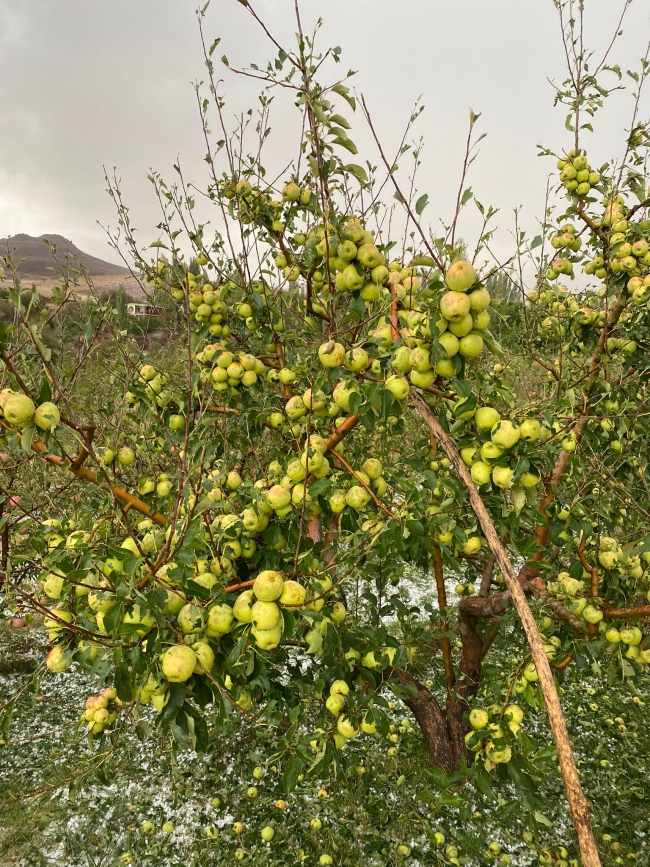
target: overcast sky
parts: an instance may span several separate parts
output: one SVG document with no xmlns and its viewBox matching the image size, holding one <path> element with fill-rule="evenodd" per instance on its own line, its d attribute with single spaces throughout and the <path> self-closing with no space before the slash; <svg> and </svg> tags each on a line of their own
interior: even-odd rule
<svg viewBox="0 0 650 867">
<path fill-rule="evenodd" d="M 204 150 L 191 82 L 204 75 L 193 1 L 187 0 L 0 0 L 0 237 L 20 232 L 64 234 L 88 253 L 116 261 L 97 222 L 115 225 L 114 206 L 106 193 L 102 166 L 116 167 L 142 243 L 155 239 L 159 215 L 146 174 L 153 167 L 172 179 L 171 165 L 179 155 L 188 179 L 205 179 Z M 543 210 L 547 174 L 554 162 L 537 157 L 538 143 L 560 150 L 571 147 L 571 135 L 564 128 L 565 111 L 553 108 L 553 91 L 546 78 L 561 81 L 565 73 L 557 13 L 549 0 L 301 0 L 304 27 L 324 16 L 322 43 L 342 46 L 342 67 L 360 70 L 351 83 L 365 97 L 382 140 L 390 152 L 398 141 L 414 100 L 421 94 L 426 108 L 416 129 L 426 139 L 419 185 L 432 201 L 423 215 L 433 222 L 450 214 L 461 168 L 469 107 L 481 113 L 480 130 L 488 134 L 469 182 L 480 202 L 500 208 L 498 252 L 505 255 L 513 207 L 523 205 L 523 223 L 532 231 Z M 235 0 L 212 0 L 206 23 L 207 38 L 223 37 L 215 59 L 225 53 L 233 64 L 263 64 L 275 54 L 245 8 Z M 621 151 L 624 137 L 618 132 L 630 117 L 629 94 L 614 96 L 595 136 L 587 135 L 585 144 L 594 165 Z M 635 0 L 611 61 L 636 69 L 650 35 L 650 3 Z M 587 39 L 599 56 L 610 40 L 623 0 L 588 0 Z M 291 44 L 294 31 L 293 0 L 255 0 L 255 7 L 280 43 Z M 290 101 L 277 96 L 269 162 L 286 160 L 295 120 Z M 231 75 L 219 64 L 231 117 L 252 104 L 259 86 Z M 377 164 L 377 154 L 361 117 L 347 112 L 361 155 Z M 461 229 L 469 240 L 475 230 L 474 209 Z"/>
</svg>

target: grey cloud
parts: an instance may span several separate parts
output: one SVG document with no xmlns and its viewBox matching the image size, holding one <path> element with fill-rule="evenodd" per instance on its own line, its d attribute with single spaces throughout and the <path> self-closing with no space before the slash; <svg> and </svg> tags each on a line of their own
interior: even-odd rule
<svg viewBox="0 0 650 867">
<path fill-rule="evenodd" d="M 2 82 L 0 120 L 0 236 L 16 232 L 65 234 L 90 254 L 115 259 L 95 221 L 115 224 L 114 208 L 104 189 L 102 165 L 117 166 L 142 241 L 154 237 L 159 215 L 145 174 L 152 166 L 171 176 L 170 167 L 179 153 L 188 177 L 204 178 L 203 149 L 191 81 L 205 77 L 192 3 L 175 0 L 4 0 L 0 5 L 0 55 Z M 543 208 L 546 176 L 554 164 L 536 156 L 536 144 L 570 147 L 562 111 L 554 111 L 547 75 L 561 81 L 564 73 L 558 23 L 551 0 L 368 0 L 331 0 L 327 3 L 303 0 L 302 13 L 306 28 L 321 14 L 324 19 L 322 41 L 342 46 L 342 67 L 361 70 L 352 83 L 364 93 L 388 153 L 394 151 L 413 101 L 422 93 L 426 109 L 415 131 L 426 140 L 419 183 L 433 201 L 425 213 L 433 221 L 451 212 L 458 182 L 469 106 L 482 113 L 480 129 L 488 133 L 470 183 L 481 202 L 501 207 L 499 251 L 508 248 L 509 209 L 524 205 L 524 223 L 532 229 Z M 206 24 L 208 39 L 220 34 L 224 39 L 215 56 L 227 54 L 232 63 L 264 62 L 274 54 L 243 6 L 233 0 L 213 0 Z M 617 96 L 600 131 L 585 141 L 595 164 L 621 149 L 620 129 L 629 116 L 624 100 Z M 647 8 L 640 2 L 633 5 L 618 54 L 630 66 L 642 54 L 650 31 Z M 271 162 L 280 167 L 295 125 L 290 101 L 278 95 L 269 150 Z M 282 43 L 290 43 L 294 35 L 293 0 L 260 0 L 255 6 Z M 619 4 L 594 0 L 588 4 L 589 37 L 602 50 L 619 10 Z M 253 102 L 258 86 L 218 70 L 224 76 L 230 116 Z M 354 136 L 363 155 L 376 164 L 377 152 L 360 116 L 356 118 Z M 470 210 L 462 232 L 470 237 L 477 224 Z"/>
</svg>

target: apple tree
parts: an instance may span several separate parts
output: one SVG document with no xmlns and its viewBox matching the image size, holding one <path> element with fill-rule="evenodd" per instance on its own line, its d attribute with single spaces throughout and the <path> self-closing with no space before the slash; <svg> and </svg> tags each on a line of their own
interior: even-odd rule
<svg viewBox="0 0 650 867">
<path fill-rule="evenodd" d="M 219 41 L 204 44 L 208 95 L 197 89 L 209 177 L 204 189 L 187 182 L 179 165 L 175 182 L 150 176 L 162 213 L 157 240 L 140 247 L 117 178 L 107 178 L 120 222 L 113 240 L 148 288 L 175 304 L 168 342 L 156 355 L 142 351 L 118 329 L 110 302 L 92 301 L 93 314 L 77 340 L 55 353 L 41 339 L 52 312 L 22 288 L 17 264 L 6 254 L 4 275 L 15 323 L 0 332 L 2 435 L 2 581 L 15 602 L 44 616 L 51 643 L 46 668 L 61 673 L 74 663 L 98 675 L 107 687 L 87 702 L 83 717 L 93 738 L 114 737 L 150 702 L 157 711 L 156 723 L 180 744 L 206 748 L 209 727 L 237 715 L 281 731 L 287 791 L 300 775 L 343 761 L 350 738 L 388 736 L 387 695 L 392 692 L 412 710 L 434 765 L 487 787 L 499 780 L 523 789 L 556 763 L 526 729 L 526 708 L 547 707 L 584 864 L 600 864 L 556 689 L 567 667 L 634 683 L 650 660 L 644 623 L 650 616 L 647 454 L 650 347 L 650 221 L 647 217 L 647 126 L 636 116 L 648 61 L 636 75 L 635 113 L 621 163 L 599 161 L 583 147 L 583 137 L 605 96 L 605 61 L 593 72 L 581 44 L 570 55 L 570 77 L 556 93 L 567 106 L 574 140 L 560 152 L 540 235 L 530 243 L 521 232 L 511 261 L 500 264 L 489 252 L 494 212 L 476 202 L 485 222 L 472 250 L 458 239 L 458 218 L 471 200 L 464 183 L 476 149 L 474 113 L 456 212 L 439 236 L 420 222 L 428 196 L 416 193 L 415 174 L 401 186 L 394 156 L 386 155 L 365 103 L 335 74 L 339 49 L 320 51 L 297 14 L 297 45 L 285 51 L 268 32 L 277 53 L 267 66 L 231 70 L 264 81 L 258 112 L 229 135 L 214 53 Z M 272 99 L 276 91 L 294 102 L 303 129 L 291 167 L 277 176 L 264 163 Z M 497 275 L 511 285 L 522 323 L 516 351 L 504 353 L 489 329 L 496 310 L 488 288 Z M 356 162 L 350 118 L 359 111 L 375 138 L 381 167 Z M 431 593 L 414 602 L 407 589 L 410 565 L 431 575 Z M 105 372 L 95 394 L 79 393 L 85 370 L 95 364 Z M 394 232 L 387 188 L 403 210 L 404 232 Z M 489 665 L 490 649 L 511 647 L 509 668 Z M 577 46 L 576 19 L 562 18 L 566 45 Z M 64 278 L 57 305 L 75 304 L 75 287 Z M 524 394 L 513 372 L 526 367 L 535 387 Z"/>
</svg>

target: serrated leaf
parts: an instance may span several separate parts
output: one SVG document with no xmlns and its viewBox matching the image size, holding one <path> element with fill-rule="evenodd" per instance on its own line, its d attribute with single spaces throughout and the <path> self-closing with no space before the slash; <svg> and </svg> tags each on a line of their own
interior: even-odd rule
<svg viewBox="0 0 650 867">
<path fill-rule="evenodd" d="M 103 622 L 107 633 L 112 633 L 122 621 L 124 610 L 124 604 L 120 601 L 111 607 L 108 612 L 104 615 Z"/>
<path fill-rule="evenodd" d="M 38 404 L 51 401 L 51 388 L 49 380 L 45 377 L 43 377 L 40 391 L 38 399 Z"/>
<path fill-rule="evenodd" d="M 123 701 L 131 701 L 133 697 L 133 692 L 132 677 L 130 669 L 127 663 L 122 660 L 115 670 L 115 676 L 114 680 L 117 697 Z"/>
<path fill-rule="evenodd" d="M 233 648 L 225 661 L 224 666 L 227 669 L 232 667 L 242 655 L 247 639 L 247 633 L 244 633 Z"/>
<path fill-rule="evenodd" d="M 473 193 L 470 187 L 464 191 L 464 192 L 461 199 L 461 206 L 465 205 L 473 196 Z"/>
<path fill-rule="evenodd" d="M 481 333 L 486 347 L 492 354 L 499 356 L 503 356 L 503 352 L 502 348 L 490 332 L 486 330 Z"/>
<path fill-rule="evenodd" d="M 542 237 L 538 234 L 533 240 L 531 243 L 530 248 L 531 250 L 536 248 L 537 247 L 542 245 L 543 241 Z"/>
</svg>

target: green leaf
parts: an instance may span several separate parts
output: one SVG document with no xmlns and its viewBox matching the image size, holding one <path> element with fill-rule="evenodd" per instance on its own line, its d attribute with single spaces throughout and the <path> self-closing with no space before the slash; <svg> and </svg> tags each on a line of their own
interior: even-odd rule
<svg viewBox="0 0 650 867">
<path fill-rule="evenodd" d="M 340 115 L 336 114 L 330 117 L 330 121 L 337 124 L 345 129 L 350 129 L 351 127 L 348 121 Z"/>
<path fill-rule="evenodd" d="M 41 387 L 37 403 L 40 405 L 42 403 L 51 401 L 51 388 L 49 380 L 45 376 L 42 379 Z"/>
<path fill-rule="evenodd" d="M 486 348 L 493 354 L 499 356 L 503 356 L 503 349 L 488 330 L 481 332 Z"/>
<path fill-rule="evenodd" d="M 284 793 L 288 795 L 293 791 L 296 785 L 298 777 L 302 771 L 304 763 L 300 757 L 296 756 L 292 756 L 285 769 L 282 782 Z"/>
<path fill-rule="evenodd" d="M 333 144 L 339 145 L 345 148 L 353 154 L 357 155 L 358 150 L 355 144 L 349 139 L 343 139 L 339 137 L 335 137 L 332 141 Z"/>
<path fill-rule="evenodd" d="M 535 811 L 534 816 L 535 819 L 538 823 L 546 825 L 548 827 L 553 827 L 553 823 L 544 815 L 540 811 Z"/>
<path fill-rule="evenodd" d="M 418 199 L 415 206 L 415 210 L 418 216 L 421 215 L 424 209 L 427 205 L 429 200 L 428 198 L 428 194 L 425 193 Z"/>
<path fill-rule="evenodd" d="M 461 199 L 461 206 L 463 206 L 473 197 L 473 193 L 470 187 L 464 191 L 464 192 Z"/>
<path fill-rule="evenodd" d="M 242 654 L 247 640 L 247 632 L 244 633 L 233 648 L 227 658 L 224 664 L 224 668 L 230 668 L 238 661 Z"/>
<path fill-rule="evenodd" d="M 543 241 L 542 237 L 538 234 L 533 240 L 531 243 L 530 248 L 531 250 L 536 248 L 537 247 L 542 245 Z"/>
<path fill-rule="evenodd" d="M 348 164 L 344 168 L 352 173 L 360 183 L 367 183 L 368 179 L 367 173 L 363 167 L 355 164 Z M 315 240 L 318 242 L 318 239 Z"/>
<path fill-rule="evenodd" d="M 454 414 L 458 419 L 464 414 L 475 410 L 477 406 L 477 397 L 472 393 L 461 403 L 454 408 Z"/>
<path fill-rule="evenodd" d="M 430 256 L 422 255 L 413 258 L 410 264 L 413 266 L 433 267 L 437 266 L 435 262 Z"/>
<path fill-rule="evenodd" d="M 133 698 L 133 684 L 131 671 L 127 662 L 120 662 L 115 671 L 115 688 L 119 699 L 123 701 L 131 701 Z"/>
<path fill-rule="evenodd" d="M 26 428 L 25 428 L 21 436 L 20 442 L 22 451 L 28 454 L 31 450 L 33 440 L 36 433 L 36 427 L 32 425 Z"/>
<path fill-rule="evenodd" d="M 333 92 L 334 92 L 342 96 L 348 103 L 355 112 L 356 109 L 356 101 L 354 97 L 349 95 L 350 93 L 349 88 L 342 84 L 338 84 L 332 88 Z"/>
<path fill-rule="evenodd" d="M 177 683 L 172 683 L 169 688 L 169 698 L 163 709 L 156 719 L 156 724 L 160 727 L 168 725 L 171 721 L 175 719 L 181 706 L 183 705 L 187 690 L 183 684 Z"/>
<path fill-rule="evenodd" d="M 104 626 L 108 634 L 113 633 L 123 619 L 124 609 L 123 602 L 120 601 L 114 605 L 109 610 L 104 617 Z"/>
</svg>

